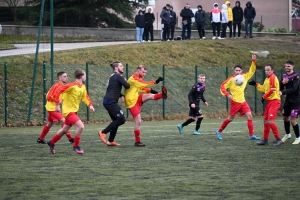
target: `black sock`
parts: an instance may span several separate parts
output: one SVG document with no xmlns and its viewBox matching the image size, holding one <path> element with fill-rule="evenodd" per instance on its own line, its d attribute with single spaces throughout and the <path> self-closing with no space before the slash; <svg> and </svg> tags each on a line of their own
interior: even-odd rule
<svg viewBox="0 0 300 200">
<path fill-rule="evenodd" d="M 108 140 L 109 142 L 113 142 L 117 133 L 117 129 L 119 128 L 114 128 L 116 129 L 112 129 L 110 132 L 109 139 Z"/>
<path fill-rule="evenodd" d="M 290 133 L 290 121 L 286 121 L 285 123 L 284 121 L 284 127 L 287 135 L 288 134 Z"/>
<path fill-rule="evenodd" d="M 201 122 L 203 119 L 203 117 L 199 118 L 198 117 L 196 124 L 196 129 L 194 130 L 198 131 L 200 127 L 201 123 Z"/>
<path fill-rule="evenodd" d="M 293 129 L 296 137 L 298 138 L 299 136 L 299 127 L 297 123 L 294 127 L 293 125 Z"/>
<path fill-rule="evenodd" d="M 186 126 L 191 123 L 195 121 L 195 120 L 191 118 L 189 119 L 181 125 L 184 126 L 182 127 Z"/>
</svg>

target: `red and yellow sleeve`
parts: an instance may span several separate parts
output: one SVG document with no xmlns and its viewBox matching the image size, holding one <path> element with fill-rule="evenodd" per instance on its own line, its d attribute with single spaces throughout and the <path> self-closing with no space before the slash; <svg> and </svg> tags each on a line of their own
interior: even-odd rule
<svg viewBox="0 0 300 200">
<path fill-rule="evenodd" d="M 133 81 L 135 86 L 139 88 L 143 88 L 150 87 L 156 84 L 155 80 L 149 81 L 147 82 L 145 81 L 136 74 L 135 74 L 131 77 L 134 78 L 129 81 Z"/>
<path fill-rule="evenodd" d="M 93 103 L 90 98 L 87 92 L 86 87 L 85 89 L 82 96 L 82 100 L 88 107 L 92 105 L 93 105 Z"/>
<path fill-rule="evenodd" d="M 57 104 L 61 103 L 60 102 L 60 95 L 71 87 L 75 85 L 77 85 L 77 83 L 75 82 L 70 83 L 65 85 L 62 85 L 56 89 L 54 95 L 54 99 L 53 101 Z"/>
<path fill-rule="evenodd" d="M 229 96 L 230 94 L 227 90 L 227 88 L 229 88 L 230 81 L 233 77 L 234 76 L 230 76 L 228 79 L 223 82 L 220 86 L 220 91 L 223 96 Z"/>
<path fill-rule="evenodd" d="M 271 96 L 272 93 L 276 91 L 273 89 L 276 89 L 275 82 L 275 78 L 277 78 L 273 75 L 272 74 L 269 78 L 270 90 L 266 92 L 263 96 L 264 99 L 266 99 Z"/>
</svg>

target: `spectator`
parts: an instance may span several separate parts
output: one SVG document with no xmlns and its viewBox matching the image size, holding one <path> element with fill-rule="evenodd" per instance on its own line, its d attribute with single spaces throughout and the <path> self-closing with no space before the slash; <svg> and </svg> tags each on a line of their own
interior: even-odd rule
<svg viewBox="0 0 300 200">
<path fill-rule="evenodd" d="M 226 3 L 227 7 L 228 21 L 226 29 L 228 26 L 230 33 L 229 37 L 231 40 L 232 36 L 232 29 L 233 15 L 231 7 L 230 8 L 231 3 L 228 1 L 226 1 L 225 5 Z"/>
<path fill-rule="evenodd" d="M 238 38 L 240 38 L 241 32 L 241 23 L 243 20 L 243 10 L 240 6 L 240 1 L 236 1 L 235 7 L 232 9 L 233 17 L 233 37 L 236 38 L 236 25 L 238 28 Z"/>
<path fill-rule="evenodd" d="M 145 25 L 145 17 L 142 10 L 139 10 L 138 15 L 135 16 L 136 30 L 136 39 L 138 43 L 142 42 L 143 38 L 142 39 Z"/>
<path fill-rule="evenodd" d="M 197 24 L 197 28 L 199 35 L 200 39 L 206 39 L 205 36 L 205 26 L 206 16 L 206 12 L 202 10 L 202 6 L 200 5 L 197 6 L 198 9 L 199 10 L 195 12 L 195 20 Z"/>
<path fill-rule="evenodd" d="M 145 40 L 149 42 L 150 42 L 149 37 L 149 32 L 150 34 L 151 41 L 153 41 L 153 24 L 155 20 L 155 17 L 153 13 L 153 8 L 151 7 L 147 7 L 147 13 L 145 13 L 145 23 L 146 21 L 145 28 Z"/>
<path fill-rule="evenodd" d="M 161 13 L 160 16 L 162 20 L 161 21 L 163 31 L 162 32 L 162 41 L 166 41 L 168 40 L 169 42 L 169 39 L 167 39 L 167 36 L 170 29 L 170 13 L 169 8 L 170 10 L 170 4 L 165 4 L 167 5 L 163 8 Z"/>
<path fill-rule="evenodd" d="M 195 17 L 194 16 L 194 14 L 190 8 L 189 4 L 186 4 L 184 8 L 181 11 L 180 15 L 182 18 L 182 40 L 189 39 L 190 39 L 191 35 L 191 26 L 192 22 L 191 18 Z M 187 35 L 186 37 L 185 32 L 187 29 Z"/>
<path fill-rule="evenodd" d="M 170 31 L 169 31 L 171 35 L 171 37 L 170 39 L 168 34 L 168 37 L 169 39 L 174 41 L 174 36 L 175 26 L 177 22 L 177 19 L 176 12 L 173 11 L 173 7 L 171 5 L 170 7 Z"/>
<path fill-rule="evenodd" d="M 142 42 L 145 42 L 146 41 L 145 28 L 144 30 L 142 40 Z M 142 11 L 145 16 L 146 10 L 146 6 L 143 5 L 141 8 Z"/>
<path fill-rule="evenodd" d="M 222 29 L 221 38 L 224 39 L 226 38 L 226 32 L 228 20 L 227 6 L 224 3 L 222 6 L 221 16 L 222 15 L 221 19 Z"/>
<path fill-rule="evenodd" d="M 255 9 L 252 5 L 251 1 L 248 1 L 246 4 L 246 6 L 244 10 L 245 25 L 245 29 L 246 35 L 245 34 L 244 38 L 249 38 L 247 37 L 251 38 L 253 37 L 252 34 L 252 28 L 254 19 L 256 15 L 256 13 Z M 249 27 L 249 31 L 248 29 Z M 249 36 L 248 34 L 249 32 Z"/>
<path fill-rule="evenodd" d="M 218 7 L 218 3 L 214 3 L 214 7 L 211 11 L 210 18 L 211 24 L 212 22 L 213 35 L 212 40 L 216 39 L 216 28 L 217 30 L 217 38 L 220 39 L 221 39 L 220 34 L 220 28 L 222 17 L 220 9 Z"/>
</svg>

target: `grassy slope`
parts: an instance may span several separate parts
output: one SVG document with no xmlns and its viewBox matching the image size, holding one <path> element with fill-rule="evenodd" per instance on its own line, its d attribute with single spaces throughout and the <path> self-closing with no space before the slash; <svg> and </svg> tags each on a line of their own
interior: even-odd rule
<svg viewBox="0 0 300 200">
<path fill-rule="evenodd" d="M 136 66 L 140 64 L 144 64 L 148 66 L 161 66 L 165 64 L 168 70 L 173 72 L 167 72 L 168 78 L 167 83 L 172 83 L 172 89 L 176 88 L 171 95 L 175 97 L 185 99 L 181 101 L 169 101 L 170 103 L 175 102 L 170 109 L 176 110 L 180 113 L 186 113 L 186 108 L 175 107 L 186 100 L 186 94 L 180 95 L 188 91 L 193 83 L 189 78 L 193 78 L 194 66 L 198 66 L 206 70 L 209 75 L 210 81 L 218 83 L 226 78 L 219 77 L 220 71 L 210 70 L 215 67 L 226 66 L 232 67 L 237 64 L 239 64 L 245 67 L 249 67 L 251 55 L 248 51 L 255 50 L 268 50 L 271 54 L 266 58 L 258 58 L 258 69 L 266 64 L 271 63 L 275 65 L 277 69 L 282 69 L 284 62 L 288 59 L 294 60 L 296 64 L 300 63 L 299 50 L 300 37 L 285 37 L 276 38 L 272 37 L 268 38 L 257 38 L 250 40 L 241 39 L 237 40 L 208 40 L 202 41 L 198 40 L 167 42 L 163 42 L 122 45 L 89 48 L 66 51 L 59 51 L 55 52 L 56 73 L 59 70 L 65 70 L 72 74 L 74 66 L 70 64 L 75 64 L 80 67 L 85 66 L 85 62 L 98 66 L 107 66 L 112 62 L 117 60 L 122 62 L 123 64 L 127 63 L 131 66 Z M 27 111 L 28 95 L 30 92 L 31 83 L 32 69 L 34 58 L 34 54 L 25 55 L 0 58 L 0 63 L 7 62 L 9 65 L 8 77 L 9 75 L 10 108 L 14 107 L 14 109 L 10 109 L 11 118 L 17 119 L 19 115 L 23 121 Z M 110 68 L 103 68 L 95 67 L 92 71 L 91 76 L 95 79 L 100 81 L 100 86 L 104 85 L 110 71 Z M 34 105 L 33 113 L 40 113 L 42 106 L 40 99 Z M 96 90 L 91 92 L 92 97 L 97 98 L 103 95 L 104 90 Z M 45 61 L 49 61 L 49 53 L 42 53 L 39 57 L 39 62 Z M 41 88 L 41 70 L 38 70 L 38 76 L 36 86 Z M 149 73 L 148 78 L 151 79 L 156 77 L 161 74 L 154 70 L 154 73 Z M 93 88 L 99 87 L 99 83 L 91 83 Z M 210 101 L 215 100 L 214 95 L 210 94 Z M 0 76 L 3 76 L 2 66 L 0 66 Z M 98 106 L 102 100 L 96 99 Z M 181 85 L 188 86 L 187 88 L 181 89 Z M 218 97 L 222 99 L 221 104 L 224 104 L 224 98 Z M 41 91 L 37 91 L 35 95 L 41 94 Z M 215 106 L 219 101 L 215 101 L 213 105 Z M 0 92 L 3 93 L 2 86 Z M 216 90 L 215 94 L 219 94 Z M 3 108 L 1 103 L 1 111 Z M 210 93 L 206 92 L 207 96 Z"/>
</svg>

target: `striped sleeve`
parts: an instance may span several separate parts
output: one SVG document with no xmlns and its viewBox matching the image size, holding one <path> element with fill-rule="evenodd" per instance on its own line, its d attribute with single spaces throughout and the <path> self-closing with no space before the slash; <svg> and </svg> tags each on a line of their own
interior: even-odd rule
<svg viewBox="0 0 300 200">
<path fill-rule="evenodd" d="M 223 96 L 229 96 L 230 94 L 227 90 L 227 88 L 229 88 L 230 81 L 233 77 L 234 76 L 230 76 L 229 78 L 222 83 L 220 87 L 220 91 Z"/>
<path fill-rule="evenodd" d="M 92 105 L 93 105 L 93 103 L 90 98 L 88 94 L 85 86 L 84 85 L 85 89 L 82 95 L 82 100 L 88 107 Z"/>
<path fill-rule="evenodd" d="M 273 89 L 276 89 L 275 80 L 275 76 L 273 75 L 271 75 L 269 79 L 270 89 L 270 90 L 266 92 L 263 96 L 264 99 L 266 99 L 271 96 L 272 93 L 276 91 Z"/>
</svg>

